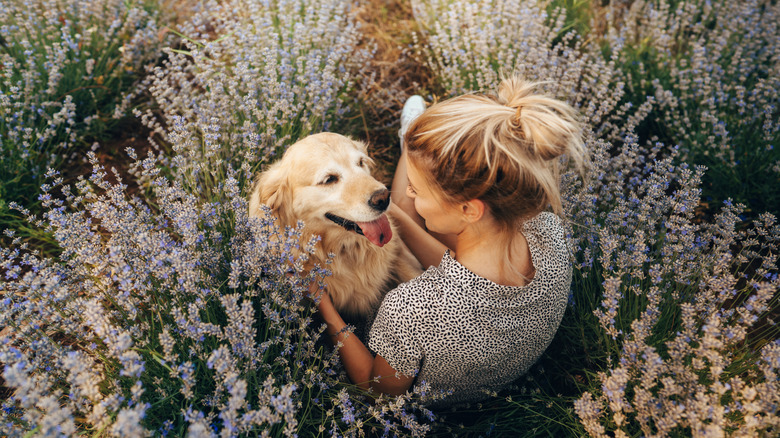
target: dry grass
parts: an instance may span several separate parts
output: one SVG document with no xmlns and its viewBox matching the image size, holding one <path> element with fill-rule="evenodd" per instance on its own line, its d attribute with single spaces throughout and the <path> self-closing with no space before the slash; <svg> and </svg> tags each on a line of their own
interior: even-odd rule
<svg viewBox="0 0 780 438">
<path fill-rule="evenodd" d="M 399 128 L 400 113 L 406 99 L 413 94 L 429 95 L 433 84 L 433 75 L 426 65 L 416 58 L 411 49 L 413 45 L 413 35 L 419 32 L 419 28 L 413 17 L 410 1 L 396 0 L 369 0 L 361 4 L 356 13 L 365 36 L 364 45 L 374 48 L 374 55 L 367 67 L 367 73 L 373 75 L 373 81 L 359 90 L 357 112 L 351 116 L 357 119 L 345 125 L 346 133 L 368 142 L 371 155 L 377 163 L 377 178 L 389 184 L 399 156 L 398 139 L 397 132 Z"/>
</svg>

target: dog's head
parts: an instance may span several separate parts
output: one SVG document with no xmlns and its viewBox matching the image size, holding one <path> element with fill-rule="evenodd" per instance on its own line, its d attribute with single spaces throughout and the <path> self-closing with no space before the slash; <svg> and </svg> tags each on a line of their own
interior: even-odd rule
<svg viewBox="0 0 780 438">
<path fill-rule="evenodd" d="M 389 204 L 390 194 L 386 187 L 371 176 L 373 161 L 368 157 L 365 144 L 335 133 L 321 133 L 306 137 L 289 147 L 281 159 L 259 175 L 250 198 L 250 215 L 257 216 L 261 214 L 260 205 L 266 204 L 283 225 L 293 225 L 300 219 L 316 234 L 333 233 L 335 228 L 343 232 L 360 234 L 376 245 L 382 246 L 392 239 L 392 232 L 385 212 Z"/>
</svg>

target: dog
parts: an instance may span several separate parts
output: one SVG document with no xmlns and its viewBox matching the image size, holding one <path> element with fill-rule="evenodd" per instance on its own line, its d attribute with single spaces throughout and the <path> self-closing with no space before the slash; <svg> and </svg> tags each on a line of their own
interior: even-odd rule
<svg viewBox="0 0 780 438">
<path fill-rule="evenodd" d="M 295 226 L 299 220 L 304 222 L 302 242 L 307 242 L 312 235 L 319 235 L 320 239 L 308 262 L 310 267 L 316 263 L 324 267 L 329 254 L 334 254 L 328 267 L 332 273 L 324 280 L 334 305 L 346 319 L 365 320 L 375 312 L 385 293 L 400 282 L 406 282 L 422 273 L 421 265 L 396 234 L 394 222 L 386 213 L 390 200 L 390 193 L 386 186 L 372 176 L 373 160 L 368 156 L 366 144 L 335 133 L 319 133 L 301 139 L 286 150 L 281 159 L 257 175 L 249 196 L 249 215 L 256 217 L 266 214 L 261 205 L 268 207 L 280 226 Z"/>
</svg>

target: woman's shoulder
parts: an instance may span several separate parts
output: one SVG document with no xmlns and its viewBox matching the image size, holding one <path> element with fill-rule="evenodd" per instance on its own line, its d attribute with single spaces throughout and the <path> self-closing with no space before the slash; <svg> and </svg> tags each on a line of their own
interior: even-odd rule
<svg viewBox="0 0 780 438">
<path fill-rule="evenodd" d="M 523 224 L 523 233 L 529 244 L 536 272 L 537 279 L 542 280 L 532 283 L 549 285 L 549 281 L 558 286 L 558 282 L 563 287 L 571 274 L 571 252 L 566 239 L 563 222 L 558 215 L 548 212 L 543 212 Z"/>
<path fill-rule="evenodd" d="M 550 212 L 543 212 L 524 223 L 522 229 L 524 235 L 530 244 L 536 245 L 540 250 L 568 260 L 569 250 L 566 240 L 564 227 L 561 218 L 555 214 Z"/>
<path fill-rule="evenodd" d="M 558 232 L 563 233 L 563 221 L 559 216 L 551 212 L 543 211 L 527 221 L 523 224 L 523 229 L 535 231 L 541 233 L 550 233 L 557 234 Z"/>
<path fill-rule="evenodd" d="M 424 271 L 421 275 L 403 283 L 398 284 L 395 288 L 389 291 L 385 297 L 385 301 L 390 300 L 404 302 L 414 301 L 424 296 L 429 295 L 435 291 L 435 281 L 430 276 L 429 271 L 437 269 L 436 267 L 430 267 L 428 270 Z"/>
</svg>

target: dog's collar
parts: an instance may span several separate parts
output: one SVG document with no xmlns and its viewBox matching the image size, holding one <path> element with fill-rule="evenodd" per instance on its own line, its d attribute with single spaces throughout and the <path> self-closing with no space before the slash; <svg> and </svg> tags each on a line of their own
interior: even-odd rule
<svg viewBox="0 0 780 438">
<path fill-rule="evenodd" d="M 325 217 L 349 231 L 353 231 L 361 235 L 364 234 L 359 225 L 355 222 L 333 214 L 331 213 L 326 213 Z"/>
</svg>

